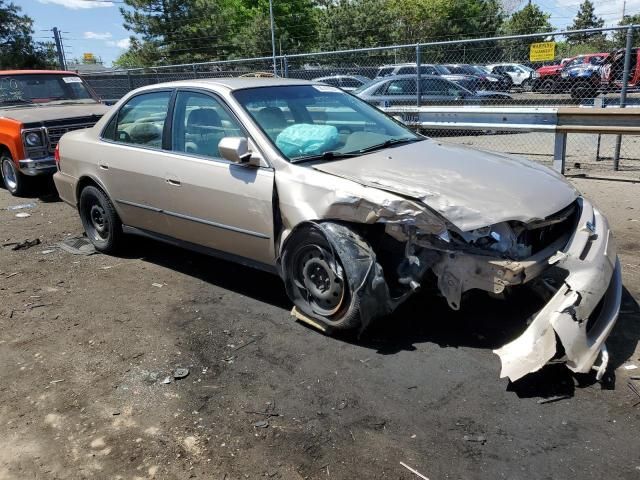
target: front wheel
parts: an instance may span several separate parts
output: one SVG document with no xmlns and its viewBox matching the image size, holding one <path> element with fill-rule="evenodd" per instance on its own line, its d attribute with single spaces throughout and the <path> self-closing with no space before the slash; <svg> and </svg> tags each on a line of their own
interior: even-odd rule
<svg viewBox="0 0 640 480">
<path fill-rule="evenodd" d="M 294 232 L 287 241 L 283 255 L 283 271 L 287 292 L 296 307 L 306 315 L 332 330 L 348 330 L 360 326 L 359 303 L 359 296 L 353 292 L 357 286 L 351 285 L 342 263 L 352 260 L 348 258 L 340 258 L 318 228 L 310 227 Z"/>
<path fill-rule="evenodd" d="M 27 185 L 26 187 L 27 182 L 25 176 L 18 171 L 10 155 L 6 152 L 2 152 L 0 155 L 0 166 L 1 176 L 6 189 L 14 196 L 21 196 L 26 193 Z"/>
<path fill-rule="evenodd" d="M 94 186 L 87 186 L 82 191 L 80 195 L 79 208 L 80 217 L 87 236 L 97 250 L 104 253 L 114 253 L 117 249 L 121 241 L 122 233 L 122 225 L 118 215 L 110 200 L 103 191 Z"/>
</svg>

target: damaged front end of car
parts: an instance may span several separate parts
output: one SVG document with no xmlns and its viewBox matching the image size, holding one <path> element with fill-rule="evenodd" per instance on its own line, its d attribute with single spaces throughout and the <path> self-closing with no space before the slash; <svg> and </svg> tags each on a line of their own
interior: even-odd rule
<svg viewBox="0 0 640 480">
<path fill-rule="evenodd" d="M 585 373 L 595 368 L 599 380 L 606 369 L 608 358 L 605 341 L 617 319 L 621 295 L 621 276 L 612 235 L 605 217 L 581 196 L 568 206 L 549 217 L 528 222 L 508 221 L 469 231 L 462 231 L 431 210 L 416 211 L 416 204 L 408 200 L 376 207 L 360 199 L 357 203 L 360 212 L 370 212 L 365 216 L 358 216 L 356 207 L 348 202 L 332 202 L 325 221 L 312 224 L 327 240 L 335 257 L 353 259 L 344 265 L 344 275 L 351 278 L 359 298 L 361 329 L 366 328 L 373 319 L 389 314 L 430 279 L 434 279 L 438 290 L 452 309 L 459 310 L 465 292 L 477 289 L 499 296 L 512 287 L 527 285 L 544 295 L 546 304 L 534 317 L 522 335 L 495 351 L 502 361 L 501 375 L 514 381 L 541 368 L 551 360 L 563 360 L 572 371 Z M 366 241 L 351 233 L 359 226 Z M 593 368 L 600 355 L 600 364 Z"/>
<path fill-rule="evenodd" d="M 612 235 L 606 218 L 584 198 L 578 198 L 575 202 L 559 212 L 544 219 L 527 223 L 506 222 L 464 233 L 451 227 L 446 236 L 422 235 L 418 232 L 411 232 L 407 243 L 441 253 L 440 257 L 431 267 L 437 278 L 438 289 L 452 309 L 459 309 L 463 293 L 473 289 L 479 289 L 494 294 L 502 294 L 507 288 L 527 284 L 545 296 L 546 304 L 534 317 L 522 335 L 506 345 L 494 351 L 501 359 L 502 365 L 501 377 L 508 377 L 513 381 L 540 369 L 554 357 L 564 361 L 573 372 L 585 373 L 595 368 L 598 380 L 604 375 L 608 360 L 605 342 L 617 319 L 621 298 L 621 272 Z M 600 354 L 601 360 L 597 367 L 593 366 Z"/>
</svg>

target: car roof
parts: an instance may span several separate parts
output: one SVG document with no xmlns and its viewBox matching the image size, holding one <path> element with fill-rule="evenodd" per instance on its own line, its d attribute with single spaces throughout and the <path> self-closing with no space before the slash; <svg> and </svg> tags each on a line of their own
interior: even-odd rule
<svg viewBox="0 0 640 480">
<path fill-rule="evenodd" d="M 264 78 L 242 77 L 222 77 L 218 78 L 183 80 L 171 82 L 164 82 L 143 87 L 139 90 L 148 90 L 166 87 L 192 87 L 197 88 L 218 87 L 222 87 L 232 91 L 249 88 L 282 86 L 309 85 L 317 84 L 319 82 L 304 80 L 281 78 Z"/>
<path fill-rule="evenodd" d="M 58 74 L 73 75 L 77 76 L 78 74 L 75 72 L 70 71 L 52 70 L 0 70 L 0 75 L 11 75 L 34 74 Z"/>
</svg>

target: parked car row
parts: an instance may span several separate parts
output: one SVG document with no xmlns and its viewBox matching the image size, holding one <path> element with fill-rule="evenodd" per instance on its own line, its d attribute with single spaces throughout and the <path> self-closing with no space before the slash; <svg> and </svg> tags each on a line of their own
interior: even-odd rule
<svg viewBox="0 0 640 480">
<path fill-rule="evenodd" d="M 514 89 L 544 93 L 570 93 L 572 97 L 578 99 L 596 96 L 600 92 L 620 90 L 621 86 L 625 50 L 621 49 L 612 53 L 603 52 L 580 55 L 563 59 L 560 63 L 541 67 L 536 70 L 524 65 L 515 63 L 498 63 L 481 66 L 468 64 L 420 64 L 420 77 L 438 77 L 455 83 L 469 91 L 477 93 L 482 97 L 487 98 L 485 91 L 508 92 Z M 360 75 L 340 75 L 320 77 L 314 80 L 342 88 L 347 91 L 359 90 L 383 78 L 411 75 L 418 77 L 418 68 L 416 63 L 405 63 L 379 67 L 373 80 Z M 640 64 L 637 47 L 632 52 L 628 87 L 638 89 L 640 85 Z M 417 89 L 413 87 L 414 97 Z"/>
<path fill-rule="evenodd" d="M 517 64 L 497 64 L 486 66 L 480 66 L 465 64 L 420 64 L 420 76 L 437 76 L 456 83 L 464 88 L 473 92 L 480 91 L 487 91 L 508 92 L 514 88 L 528 88 L 532 83 L 533 69 Z M 391 76 L 412 75 L 417 77 L 418 71 L 416 63 L 404 63 L 400 64 L 383 66 L 379 68 L 373 80 L 360 75 L 337 75 L 320 77 L 313 80 L 342 88 L 347 91 L 351 91 L 370 82 Z"/>
<path fill-rule="evenodd" d="M 544 289 L 546 302 L 521 336 L 495 351 L 502 361 L 501 375 L 514 381 L 552 361 L 563 359 L 572 371 L 587 373 L 601 359 L 597 369 L 601 377 L 608 363 L 604 343 L 617 318 L 622 290 L 620 267 L 606 218 L 561 175 L 531 161 L 435 141 L 414 132 L 360 98 L 320 82 L 273 78 L 225 78 L 190 80 L 146 86 L 128 93 L 110 110 L 102 109 L 80 78 L 64 72 L 35 73 L 23 83 L 19 73 L 1 75 L 13 93 L 2 92 L 0 148 L 9 167 L 2 169 L 4 183 L 14 195 L 16 179 L 33 170 L 51 173 L 49 158 L 54 151 L 54 182 L 61 199 L 76 209 L 88 238 L 101 253 L 111 254 L 126 246 L 127 234 L 144 236 L 269 271 L 281 277 L 297 318 L 327 332 L 366 328 L 374 320 L 388 315 L 418 290 L 438 291 L 452 310 L 461 309 L 467 291 L 481 290 L 495 297 L 514 289 Z M 450 95 L 479 96 L 441 76 L 424 74 L 419 85 L 415 74 L 383 77 L 358 92 L 363 98 L 404 96 L 415 86 L 426 91 L 454 90 Z"/>
</svg>

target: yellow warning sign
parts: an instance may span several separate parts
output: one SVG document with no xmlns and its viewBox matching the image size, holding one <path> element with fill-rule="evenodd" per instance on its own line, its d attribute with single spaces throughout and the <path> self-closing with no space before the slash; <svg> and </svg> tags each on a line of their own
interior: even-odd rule
<svg viewBox="0 0 640 480">
<path fill-rule="evenodd" d="M 530 61 L 534 62 L 537 61 L 547 61 L 554 60 L 555 56 L 555 50 L 556 42 L 542 42 L 540 43 L 534 43 L 530 45 Z"/>
</svg>

